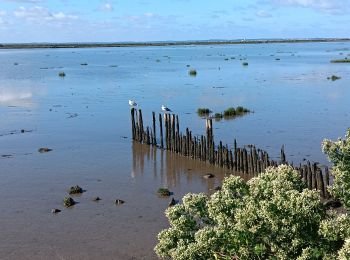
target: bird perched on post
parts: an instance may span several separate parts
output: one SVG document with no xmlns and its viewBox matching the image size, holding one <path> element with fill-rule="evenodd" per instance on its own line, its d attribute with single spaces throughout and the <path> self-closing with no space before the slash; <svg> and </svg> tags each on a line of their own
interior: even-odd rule
<svg viewBox="0 0 350 260">
<path fill-rule="evenodd" d="M 167 112 L 172 112 L 172 110 L 167 107 L 163 105 L 162 104 L 162 108 L 161 106 L 162 111 Z"/>
<path fill-rule="evenodd" d="M 133 100 L 129 100 L 129 105 L 133 107 L 138 105 L 137 104 L 134 100 Z"/>
</svg>

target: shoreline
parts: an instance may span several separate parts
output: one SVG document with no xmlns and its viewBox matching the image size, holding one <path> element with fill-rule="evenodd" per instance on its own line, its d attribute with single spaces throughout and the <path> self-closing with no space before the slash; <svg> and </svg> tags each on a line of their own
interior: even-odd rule
<svg viewBox="0 0 350 260">
<path fill-rule="evenodd" d="M 135 42 L 123 43 L 119 42 L 115 43 L 14 43 L 0 44 L 0 49 L 39 49 L 62 48 L 97 48 L 120 47 L 155 47 L 178 46 L 203 45 L 227 45 L 250 44 L 266 44 L 289 43 L 298 43 L 331 42 L 350 42 L 350 38 L 322 38 L 320 39 L 291 39 L 283 40 L 285 39 L 255 40 L 240 40 L 204 41 L 186 41 L 164 42 Z"/>
</svg>

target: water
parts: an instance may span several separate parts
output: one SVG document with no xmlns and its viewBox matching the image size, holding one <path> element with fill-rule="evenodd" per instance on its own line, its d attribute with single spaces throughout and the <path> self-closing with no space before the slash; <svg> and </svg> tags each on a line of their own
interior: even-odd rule
<svg viewBox="0 0 350 260">
<path fill-rule="evenodd" d="M 156 234 L 168 225 L 163 213 L 169 200 L 159 198 L 155 191 L 162 186 L 169 186 L 177 200 L 188 192 L 211 192 L 228 172 L 160 151 L 154 151 L 131 142 L 128 99 L 135 99 L 143 109 L 145 123 L 150 121 L 151 111 L 159 112 L 162 104 L 169 106 L 179 115 L 182 127 L 189 126 L 196 135 L 204 133 L 205 121 L 196 115 L 197 107 L 207 107 L 216 112 L 221 112 L 228 107 L 241 105 L 255 112 L 236 120 L 223 120 L 214 124 L 215 137 L 232 146 L 235 137 L 240 145 L 253 144 L 268 151 L 276 159 L 280 148 L 284 143 L 288 160 L 298 163 L 308 158 L 326 164 L 327 160 L 320 150 L 320 143 L 325 138 L 334 139 L 344 135 L 350 124 L 350 111 L 349 64 L 330 64 L 331 59 L 342 58 L 350 55 L 350 43 L 337 43 L 275 44 L 245 45 L 74 49 L 0 50 L 0 179 L 1 186 L 0 259 L 68 259 L 73 258 L 84 259 L 109 258 L 126 259 L 155 259 L 152 249 L 156 242 Z M 63 209 L 61 202 L 69 186 L 78 184 L 88 191 L 76 199 L 79 203 L 71 209 Z M 41 154 L 36 151 L 41 147 L 53 148 L 52 152 Z M 207 173 L 214 173 L 217 177 L 208 181 L 201 177 Z M 118 198 L 125 200 L 125 205 L 115 206 L 112 201 Z M 197 70 L 197 77 L 190 77 L 187 73 L 191 67 Z M 62 212 L 55 216 L 50 213 L 51 208 L 62 208 Z M 326 78 L 336 74 L 342 79 L 332 82 Z M 103 199 L 98 203 L 90 201 L 93 196 L 99 196 Z M 58 78 L 59 71 L 65 71 L 66 77 Z M 243 58 L 250 64 L 246 67 L 242 66 Z"/>
</svg>

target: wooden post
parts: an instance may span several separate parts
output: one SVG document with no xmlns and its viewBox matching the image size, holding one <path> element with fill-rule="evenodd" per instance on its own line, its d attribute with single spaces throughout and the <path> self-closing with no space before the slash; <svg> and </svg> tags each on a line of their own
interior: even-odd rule
<svg viewBox="0 0 350 260">
<path fill-rule="evenodd" d="M 155 112 L 152 112 L 153 124 L 153 139 L 152 143 L 153 145 L 157 145 L 156 136 L 156 121 Z"/>
<path fill-rule="evenodd" d="M 159 118 L 160 132 L 160 145 L 161 149 L 164 149 L 163 138 L 163 127 L 162 120 L 162 116 L 163 115 L 159 114 Z"/>
</svg>

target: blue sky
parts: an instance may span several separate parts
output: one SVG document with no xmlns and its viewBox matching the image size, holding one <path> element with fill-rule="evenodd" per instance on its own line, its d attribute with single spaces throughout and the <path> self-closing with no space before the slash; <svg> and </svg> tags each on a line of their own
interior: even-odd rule
<svg viewBox="0 0 350 260">
<path fill-rule="evenodd" d="M 350 0 L 0 0 L 0 42 L 92 42 L 137 41 L 184 40 L 276 38 L 340 37 L 350 37 Z"/>
</svg>

